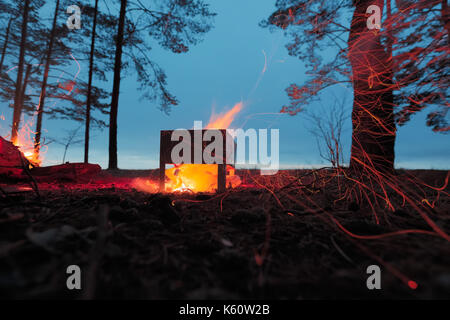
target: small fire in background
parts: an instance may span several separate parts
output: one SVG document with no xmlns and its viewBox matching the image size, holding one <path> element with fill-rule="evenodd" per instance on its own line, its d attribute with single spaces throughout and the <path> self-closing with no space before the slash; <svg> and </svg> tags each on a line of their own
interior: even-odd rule
<svg viewBox="0 0 450 320">
<path fill-rule="evenodd" d="M 29 162 L 34 166 L 40 166 L 43 160 L 43 156 L 47 151 L 47 147 L 40 143 L 38 152 L 35 151 L 35 137 L 36 133 L 32 128 L 34 125 L 34 121 L 38 111 L 38 106 L 37 104 L 34 114 L 28 121 L 22 120 L 22 124 L 17 135 L 17 138 L 12 141 L 11 142 L 20 149 Z M 77 59 L 70 53 L 71 57 L 77 66 L 77 70 L 72 80 L 60 82 L 60 80 L 66 71 L 62 72 L 57 80 L 58 88 L 63 89 L 63 94 L 56 97 L 64 100 L 64 99 L 72 94 L 72 92 L 79 93 L 78 89 L 76 87 L 76 80 L 81 70 L 81 67 Z M 7 71 L 7 75 L 11 71 L 19 67 L 15 66 Z M 0 120 L 5 121 L 5 117 L 2 113 L 0 116 Z M 11 137 L 7 134 L 3 135 L 1 131 L 0 132 L 6 139 Z M 34 64 L 31 66 L 43 66 L 43 64 Z M 55 100 L 54 104 L 56 104 Z M 1 125 L 0 129 L 2 129 Z"/>
<path fill-rule="evenodd" d="M 35 153 L 34 142 L 34 137 L 35 133 L 32 128 L 34 124 L 34 119 L 32 118 L 27 121 L 22 120 L 22 125 L 19 131 L 15 140 L 11 142 L 20 149 L 27 160 L 34 166 L 40 166 L 42 162 L 42 149 L 41 152 L 41 157 Z M 0 118 L 3 121 L 7 121 L 3 115 Z M 5 138 L 9 138 L 6 135 Z"/>
</svg>

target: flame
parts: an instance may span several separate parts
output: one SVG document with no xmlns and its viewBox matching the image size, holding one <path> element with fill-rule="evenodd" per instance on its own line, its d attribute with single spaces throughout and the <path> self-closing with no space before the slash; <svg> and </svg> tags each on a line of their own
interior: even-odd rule
<svg viewBox="0 0 450 320">
<path fill-rule="evenodd" d="M 158 192 L 159 188 L 159 187 L 158 183 L 152 180 L 147 179 L 143 178 L 137 178 L 132 181 L 131 186 L 136 189 L 142 191 L 150 193 L 154 193 Z"/>
<path fill-rule="evenodd" d="M 34 139 L 35 133 L 32 128 L 34 124 L 34 118 L 31 118 L 27 121 L 22 120 L 22 125 L 20 129 L 16 138 L 12 143 L 19 148 L 27 160 L 34 166 L 40 166 L 42 162 L 42 157 L 35 153 L 34 143 Z M 2 114 L 1 120 L 5 121 L 5 118 Z"/>
<path fill-rule="evenodd" d="M 212 115 L 209 123 L 206 127 L 206 129 L 225 129 L 229 128 L 235 117 L 242 109 L 243 107 L 243 103 L 239 101 L 232 109 L 227 112 L 217 115 Z"/>
<path fill-rule="evenodd" d="M 175 192 L 214 192 L 217 187 L 218 164 L 182 164 L 166 170 L 166 176 L 169 180 L 166 186 L 168 191 Z M 228 164 L 227 169 L 226 181 L 227 187 L 237 187 L 241 182 L 239 176 L 234 175 L 234 168 Z"/>
</svg>

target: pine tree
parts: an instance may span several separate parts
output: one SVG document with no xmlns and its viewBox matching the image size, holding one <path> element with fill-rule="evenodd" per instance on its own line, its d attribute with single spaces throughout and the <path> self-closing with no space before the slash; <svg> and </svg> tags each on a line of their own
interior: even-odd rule
<svg viewBox="0 0 450 320">
<path fill-rule="evenodd" d="M 200 36 L 212 29 L 211 20 L 215 14 L 209 11 L 209 6 L 199 0 L 179 0 L 157 1 L 146 4 L 139 0 L 129 3 L 125 0 L 120 0 L 121 5 L 117 30 L 113 88 L 112 92 L 109 128 L 109 169 L 118 169 L 117 154 L 117 120 L 121 74 L 124 65 L 129 65 L 128 61 L 123 62 L 122 52 L 126 51 L 126 58 L 130 59 L 136 71 L 143 98 L 157 101 L 162 111 L 169 113 L 172 106 L 178 105 L 178 100 L 167 90 L 166 76 L 163 70 L 155 62 L 150 59 L 148 54 L 151 50 L 147 39 L 156 40 L 163 48 L 175 53 L 187 52 L 190 45 L 194 45 L 200 41 Z"/>
<path fill-rule="evenodd" d="M 17 76 L 15 88 L 14 105 L 13 121 L 12 125 L 11 140 L 14 144 L 16 142 L 20 120 L 22 111 L 22 107 L 23 103 L 21 100 L 22 96 L 22 85 L 24 64 L 26 44 L 28 25 L 28 19 L 30 8 L 30 0 L 25 0 L 22 11 L 22 19 L 21 34 L 20 49 Z"/>
<path fill-rule="evenodd" d="M 93 20 L 91 34 L 91 41 L 89 57 L 89 68 L 88 83 L 86 105 L 85 133 L 85 141 L 84 160 L 85 164 L 89 162 L 89 153 L 90 131 L 91 114 L 92 92 L 92 84 L 94 63 L 95 47 L 95 39 L 97 26 L 98 6 L 98 0 L 95 0 L 95 5 L 93 13 Z"/>
<path fill-rule="evenodd" d="M 52 28 L 51 28 L 45 61 L 44 73 L 42 81 L 41 91 L 39 101 L 37 113 L 37 119 L 35 137 L 34 143 L 35 149 L 35 155 L 38 159 L 41 145 L 42 124 L 43 118 L 43 113 L 45 106 L 46 92 L 47 88 L 47 84 L 52 56 L 53 51 L 53 47 L 57 33 L 57 21 L 59 10 L 60 0 L 56 0 L 55 9 L 53 16 Z"/>
<path fill-rule="evenodd" d="M 76 62 L 80 64 L 82 70 L 87 70 L 87 74 L 82 72 L 76 76 L 76 80 L 66 79 L 65 84 L 60 85 L 48 84 L 48 97 L 69 103 L 59 103 L 46 112 L 51 119 L 58 119 L 71 120 L 84 124 L 85 132 L 85 161 L 88 161 L 89 144 L 91 129 L 102 129 L 107 126 L 106 122 L 99 118 L 103 115 L 107 115 L 109 106 L 104 100 L 110 95 L 98 85 L 94 85 L 95 78 L 102 81 L 106 81 L 106 74 L 111 70 L 110 63 L 114 54 L 110 48 L 115 44 L 110 34 L 115 30 L 116 18 L 102 11 L 97 0 L 92 7 L 90 1 L 78 2 L 82 14 L 81 29 L 70 30 L 65 36 L 68 49 L 77 56 Z M 70 1 L 62 1 L 62 7 L 67 7 L 73 3 Z M 100 117 L 95 116 L 96 112 Z"/>
</svg>

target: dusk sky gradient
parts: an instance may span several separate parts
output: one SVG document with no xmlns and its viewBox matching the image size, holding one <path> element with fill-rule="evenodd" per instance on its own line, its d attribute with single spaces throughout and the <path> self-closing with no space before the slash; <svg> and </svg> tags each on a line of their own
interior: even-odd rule
<svg viewBox="0 0 450 320">
<path fill-rule="evenodd" d="M 302 113 L 294 116 L 279 113 L 282 106 L 289 102 L 285 90 L 291 83 L 302 84 L 306 78 L 304 65 L 299 59 L 288 55 L 285 45 L 289 39 L 280 31 L 272 32 L 259 26 L 259 22 L 269 16 L 274 10 L 274 0 L 205 0 L 217 14 L 212 31 L 206 34 L 202 42 L 184 54 L 174 54 L 164 50 L 155 43 L 149 56 L 166 71 L 169 91 L 176 96 L 180 103 L 168 116 L 160 111 L 155 103 L 139 99 L 138 85 L 132 68 L 125 73 L 121 85 L 118 122 L 118 149 L 119 169 L 145 169 L 159 167 L 159 130 L 183 128 L 192 128 L 194 121 L 202 120 L 205 127 L 213 111 L 218 113 L 231 109 L 236 103 L 243 101 L 244 107 L 230 127 L 235 128 L 276 128 L 280 130 L 280 163 L 283 168 L 326 166 L 327 162 L 320 158 L 315 138 L 309 130 L 311 123 Z M 425 125 L 426 110 L 411 119 L 405 126 L 399 127 L 396 143 L 396 167 L 407 168 L 450 169 L 450 135 L 435 133 Z M 319 101 L 308 106 L 308 110 L 332 108 L 336 102 L 345 101 L 345 107 L 350 117 L 353 95 L 351 88 L 337 86 L 322 94 Z M 105 169 L 108 161 L 108 129 L 92 132 L 90 162 L 98 163 Z M 76 128 L 79 124 L 63 120 L 52 120 L 44 119 L 45 137 L 63 137 L 67 129 Z M 44 165 L 61 163 L 64 147 L 51 143 L 45 156 Z M 343 135 L 344 155 L 347 162 L 350 154 L 351 122 L 348 117 Z M 1 123 L 0 134 L 4 135 L 5 129 L 9 130 L 12 111 L 4 102 L 0 107 L 0 113 L 7 119 Z M 70 147 L 67 157 L 70 162 L 81 162 L 83 158 L 83 144 Z M 102 85 L 110 91 L 113 85 L 111 81 Z M 267 56 L 267 71 L 261 76 L 265 62 Z M 83 136 L 83 127 L 79 133 Z M 72 55 L 78 56 L 75 50 Z"/>
</svg>

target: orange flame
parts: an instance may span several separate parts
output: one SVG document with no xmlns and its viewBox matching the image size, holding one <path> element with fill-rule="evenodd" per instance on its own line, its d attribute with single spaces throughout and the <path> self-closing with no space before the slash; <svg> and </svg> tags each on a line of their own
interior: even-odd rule
<svg viewBox="0 0 450 320">
<path fill-rule="evenodd" d="M 187 191 L 196 192 L 214 192 L 217 187 L 218 164 L 183 164 L 166 170 L 166 175 L 169 180 L 167 187 L 168 191 L 174 192 L 179 191 L 183 192 Z M 239 176 L 234 175 L 234 167 L 227 165 L 227 174 L 226 178 L 227 186 L 236 187 L 241 183 Z"/>
<path fill-rule="evenodd" d="M 12 143 L 19 148 L 27 160 L 34 166 L 40 166 L 42 162 L 42 158 L 35 153 L 34 146 L 34 137 L 35 133 L 32 128 L 34 123 L 33 117 L 27 121 L 23 121 L 22 120 L 23 124 L 20 129 L 16 138 Z M 6 120 L 2 114 L 1 120 Z"/>
<path fill-rule="evenodd" d="M 206 127 L 206 129 L 225 129 L 229 128 L 235 117 L 242 109 L 243 107 L 243 103 L 239 101 L 232 109 L 227 112 L 217 115 L 212 115 L 209 123 Z"/>
</svg>

